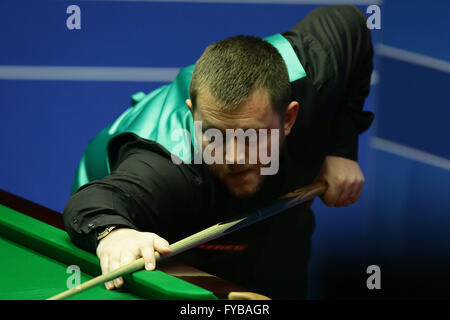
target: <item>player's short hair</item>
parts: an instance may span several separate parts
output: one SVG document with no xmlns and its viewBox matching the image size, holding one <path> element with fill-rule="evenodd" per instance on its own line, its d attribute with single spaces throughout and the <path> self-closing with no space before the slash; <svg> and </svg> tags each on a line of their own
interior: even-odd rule
<svg viewBox="0 0 450 320">
<path fill-rule="evenodd" d="M 273 109 L 282 116 L 291 99 L 291 87 L 286 64 L 276 48 L 266 41 L 258 37 L 239 35 L 215 43 L 207 47 L 195 65 L 190 85 L 190 96 L 195 111 L 197 95 L 205 89 L 218 103 L 222 110 L 233 110 L 246 101 L 253 92 L 258 89 L 267 89 Z"/>
</svg>

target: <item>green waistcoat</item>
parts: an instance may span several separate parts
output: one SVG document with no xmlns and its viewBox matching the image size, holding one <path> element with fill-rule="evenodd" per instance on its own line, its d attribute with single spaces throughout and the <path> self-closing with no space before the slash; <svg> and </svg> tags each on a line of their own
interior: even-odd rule
<svg viewBox="0 0 450 320">
<path fill-rule="evenodd" d="M 189 87 L 194 65 L 190 65 L 180 70 L 174 81 L 147 94 L 139 92 L 132 96 L 132 105 L 115 121 L 109 126 L 104 129 L 94 138 L 90 141 L 82 157 L 72 184 L 72 193 L 88 182 L 102 178 L 111 172 L 108 154 L 108 144 L 114 138 L 125 133 L 133 133 L 142 138 L 157 142 L 169 152 L 175 155 L 185 162 L 191 163 L 192 146 L 196 146 L 195 140 L 193 116 L 184 101 L 189 98 Z M 295 81 L 306 76 L 305 70 L 298 59 L 289 41 L 280 34 L 276 34 L 264 39 L 277 48 L 287 65 L 290 81 Z M 187 140 L 180 145 L 180 139 L 174 138 L 173 134 L 178 129 L 187 130 L 192 138 L 189 144 Z"/>
</svg>

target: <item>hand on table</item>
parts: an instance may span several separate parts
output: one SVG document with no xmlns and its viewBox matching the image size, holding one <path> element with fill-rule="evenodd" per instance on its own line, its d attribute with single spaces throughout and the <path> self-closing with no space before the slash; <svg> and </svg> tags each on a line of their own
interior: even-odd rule
<svg viewBox="0 0 450 320">
<path fill-rule="evenodd" d="M 162 254 L 170 253 L 169 243 L 164 239 L 153 233 L 145 232 L 140 232 L 134 229 L 122 228 L 113 231 L 100 241 L 97 247 L 97 255 L 100 260 L 101 269 L 103 274 L 107 273 L 132 262 L 141 257 L 144 258 L 146 270 L 154 270 L 156 265 L 154 250 Z M 109 290 L 122 287 L 124 282 L 123 278 L 121 277 L 105 283 L 105 287 Z"/>
<path fill-rule="evenodd" d="M 328 185 L 328 189 L 324 195 L 320 197 L 325 205 L 337 207 L 346 206 L 356 202 L 359 198 L 364 184 L 364 176 L 357 162 L 349 159 L 335 156 L 326 156 L 317 180 L 327 181 Z"/>
</svg>

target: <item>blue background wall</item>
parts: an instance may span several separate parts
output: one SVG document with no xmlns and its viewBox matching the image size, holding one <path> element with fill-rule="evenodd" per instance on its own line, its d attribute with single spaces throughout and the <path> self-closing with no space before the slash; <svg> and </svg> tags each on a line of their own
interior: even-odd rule
<svg viewBox="0 0 450 320">
<path fill-rule="evenodd" d="M 365 108 L 376 112 L 376 123 L 360 138 L 360 164 L 366 176 L 366 186 L 359 203 L 346 208 L 327 208 L 317 199 L 314 204 L 317 225 L 313 240 L 313 254 L 310 265 L 310 299 L 438 297 L 449 297 L 450 237 L 450 142 L 450 115 L 448 90 L 450 82 L 450 42 L 446 15 L 450 10 L 449 1 L 385 1 L 381 6 L 381 30 L 372 30 L 376 54 L 372 89 Z M 91 138 L 120 115 L 130 105 L 130 96 L 137 91 L 149 92 L 168 82 L 164 77 L 150 81 L 121 81 L 115 76 L 102 81 L 70 79 L 70 72 L 66 72 L 64 80 L 32 80 L 7 73 L 4 66 L 65 66 L 178 68 L 194 63 L 208 44 L 235 34 L 250 34 L 263 37 L 289 29 L 312 9 L 324 2 L 318 1 L 313 5 L 293 0 L 292 4 L 254 3 L 192 2 L 65 1 L 47 0 L 35 1 L 1 0 L 0 9 L 0 188 L 61 212 L 69 197 L 72 178 L 84 149 Z M 372 264 L 380 265 L 382 275 L 382 290 L 375 292 L 366 288 L 366 267 Z M 68 30 L 66 26 L 66 7 L 76 3 L 81 9 L 81 30 Z M 377 1 L 353 1 L 363 10 Z"/>
</svg>

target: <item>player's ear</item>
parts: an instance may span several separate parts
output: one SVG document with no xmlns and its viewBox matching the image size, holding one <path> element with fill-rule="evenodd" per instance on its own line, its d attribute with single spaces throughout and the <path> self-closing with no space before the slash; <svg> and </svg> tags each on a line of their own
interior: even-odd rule
<svg viewBox="0 0 450 320">
<path fill-rule="evenodd" d="M 193 111 L 193 107 L 191 99 L 186 99 L 185 102 L 188 108 L 189 108 L 192 114 Z"/>
<path fill-rule="evenodd" d="M 289 135 L 298 115 L 299 103 L 296 101 L 292 101 L 288 106 L 285 111 L 284 118 L 284 135 L 287 136 Z"/>
</svg>

